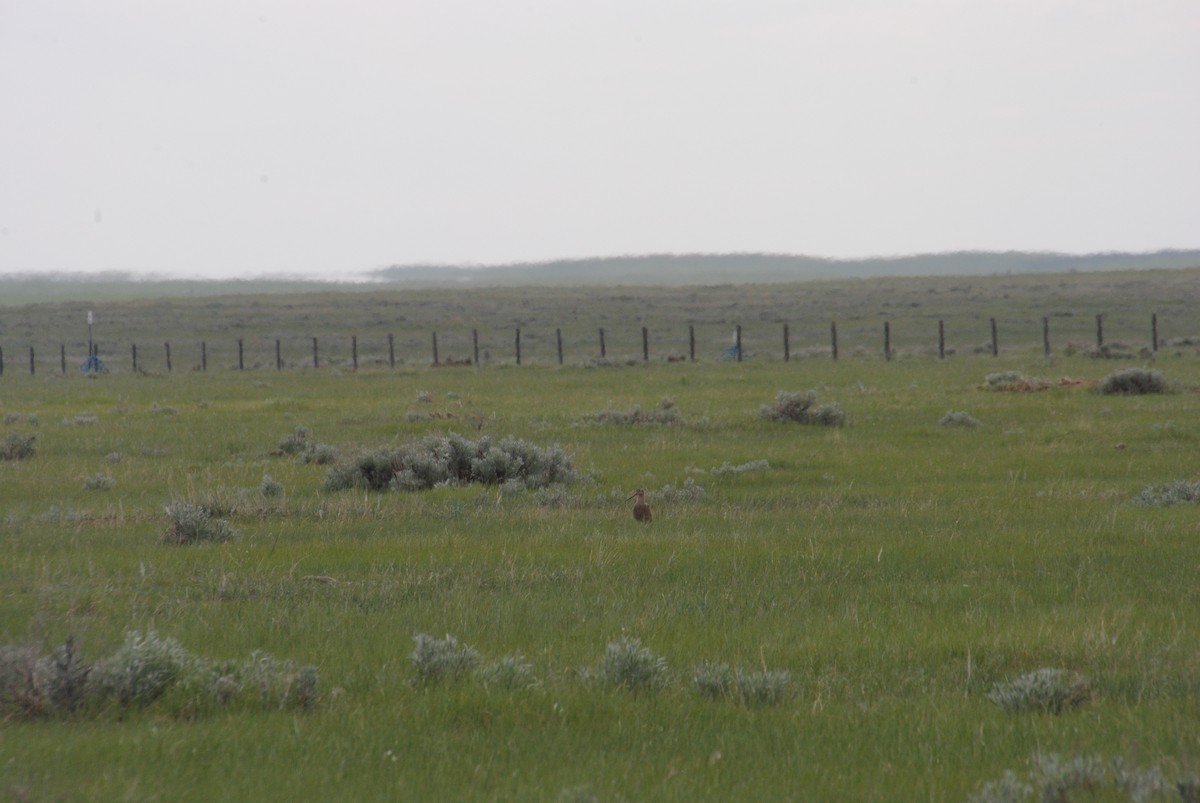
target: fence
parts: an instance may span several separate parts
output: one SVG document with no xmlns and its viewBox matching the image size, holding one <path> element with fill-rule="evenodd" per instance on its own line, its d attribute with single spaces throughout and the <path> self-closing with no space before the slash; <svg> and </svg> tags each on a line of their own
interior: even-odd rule
<svg viewBox="0 0 1200 803">
<path fill-rule="evenodd" d="M 318 369 L 322 366 L 321 341 L 313 335 L 310 352 L 305 342 L 304 354 L 298 354 L 294 337 L 289 343 L 290 351 L 285 357 L 283 338 L 273 339 L 273 360 L 265 363 L 261 356 L 249 366 L 254 369 L 273 368 L 278 371 L 288 368 L 307 367 Z M 652 352 L 652 345 L 660 346 L 663 342 L 683 344 L 682 338 L 661 338 L 653 344 L 649 327 L 640 326 L 640 359 L 648 363 L 653 356 L 668 362 L 697 361 L 696 325 L 688 325 L 686 352 L 661 350 Z M 471 329 L 469 357 L 444 358 L 439 350 L 439 332 L 432 331 L 430 360 L 427 364 L 435 367 L 473 365 L 492 362 L 492 347 L 485 343 L 481 352 L 480 330 Z M 734 324 L 730 345 L 714 350 L 719 358 L 737 362 L 764 354 L 763 350 L 747 351 L 742 324 Z M 837 321 L 830 321 L 827 341 L 822 345 L 806 347 L 805 356 L 824 356 L 837 361 L 846 352 L 840 347 Z M 882 322 L 880 351 L 859 348 L 855 353 L 861 356 L 881 356 L 890 362 L 898 353 L 893 343 L 892 321 Z M 377 351 L 366 359 L 372 365 L 396 368 L 396 335 L 388 333 L 385 341 L 381 337 L 371 345 L 378 348 L 386 342 L 386 357 Z M 585 358 L 591 362 L 608 362 L 612 331 L 600 326 L 596 331 L 595 350 L 589 350 Z M 89 340 L 87 348 L 89 356 L 84 368 L 102 364 L 109 370 L 119 370 L 116 354 L 101 354 L 99 342 Z M 511 336 L 512 360 L 519 367 L 528 356 L 529 332 L 523 345 L 521 327 L 515 327 Z M 984 351 L 996 358 L 1000 353 L 1000 333 L 996 318 L 989 318 L 990 337 L 985 348 L 973 347 L 976 352 Z M 1116 342 L 1105 342 L 1104 315 L 1095 315 L 1095 349 L 1102 354 L 1117 347 Z M 791 326 L 784 322 L 780 328 L 782 361 L 790 362 L 795 354 Z M 945 320 L 938 319 L 936 333 L 936 354 L 940 360 L 954 353 L 947 345 Z M 135 342 L 129 345 L 129 366 L 134 373 L 152 370 Z M 201 340 L 195 352 L 198 358 L 192 369 L 203 372 L 209 369 L 209 343 Z M 1153 314 L 1149 324 L 1150 354 L 1167 342 L 1160 338 L 1158 316 Z M 55 368 L 65 375 L 78 360 L 68 360 L 67 344 L 59 344 Z M 554 330 L 554 360 L 562 366 L 567 358 L 561 327 Z M 247 370 L 245 338 L 236 338 L 236 363 L 229 364 L 228 369 Z M 1052 354 L 1050 318 L 1044 316 L 1041 320 L 1041 345 L 1045 356 Z M 360 368 L 359 337 L 350 334 L 348 365 L 354 371 Z M 162 344 L 162 369 L 173 372 L 172 344 L 167 341 Z M 27 349 L 29 375 L 36 375 L 38 368 L 37 349 L 31 344 Z M 0 345 L 0 377 L 6 372 L 6 351 Z M 256 351 L 260 355 L 271 346 L 256 338 Z M 337 341 L 343 348 L 347 340 L 344 336 Z M 465 350 L 465 343 L 460 336 L 458 345 Z M 541 347 L 543 339 L 539 337 L 534 340 Z M 502 341 L 496 341 L 496 348 L 502 348 Z M 544 348 L 539 351 L 546 358 Z"/>
</svg>

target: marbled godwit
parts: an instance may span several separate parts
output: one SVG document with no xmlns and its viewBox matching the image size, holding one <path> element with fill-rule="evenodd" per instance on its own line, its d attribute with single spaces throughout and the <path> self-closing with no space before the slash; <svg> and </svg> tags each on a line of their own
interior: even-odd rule
<svg viewBox="0 0 1200 803">
<path fill-rule="evenodd" d="M 641 522 L 649 522 L 653 520 L 653 515 L 650 507 L 645 500 L 645 491 L 640 488 L 626 500 L 627 502 L 635 498 L 638 500 L 633 507 L 633 515 L 636 521 Z"/>
</svg>

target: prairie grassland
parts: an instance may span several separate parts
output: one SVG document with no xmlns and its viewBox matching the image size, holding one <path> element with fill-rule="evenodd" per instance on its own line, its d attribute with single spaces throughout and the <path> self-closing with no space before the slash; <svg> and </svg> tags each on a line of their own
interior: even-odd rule
<svg viewBox="0 0 1200 803">
<path fill-rule="evenodd" d="M 0 644 L 36 644 L 47 652 L 73 634 L 92 659 L 112 654 L 128 630 L 157 631 L 212 659 L 237 660 L 256 650 L 319 668 L 321 699 L 312 712 L 230 709 L 180 716 L 167 703 L 60 717 L 8 717 L 0 730 L 0 788 L 34 799 L 958 800 L 1038 753 L 1122 757 L 1180 777 L 1196 773 L 1200 746 L 1200 523 L 1195 506 L 1137 507 L 1131 501 L 1145 486 L 1198 478 L 1200 360 L 1163 355 L 1156 365 L 1173 385 L 1171 394 L 1114 398 L 1078 384 L 1019 394 L 984 389 L 987 374 L 1012 369 L 1035 377 L 1101 379 L 1114 362 L 1031 353 L 993 357 L 763 361 L 602 368 L 560 367 L 335 372 L 211 371 L 207 374 L 3 377 L 0 434 L 37 432 L 35 457 L 0 463 Z M 342 455 L 445 432 L 562 445 L 584 479 L 565 488 L 445 487 L 414 493 L 321 490 L 328 468 L 277 453 L 298 426 Z M 508 691 L 470 677 L 417 687 L 411 655 L 417 634 L 453 635 L 488 661 L 521 655 L 537 684 Z M 1091 699 L 1060 714 L 1006 712 L 987 698 L 994 686 L 1046 666 L 1085 676 Z M 756 705 L 698 695 L 692 673 L 704 663 L 790 674 L 786 700 Z M 608 688 L 597 678 L 607 646 L 634 637 L 669 667 L 663 686 L 637 693 Z M 162 543 L 167 503 L 195 500 L 226 516 L 242 537 L 227 543 L 178 546 Z M 780 390 L 809 391 L 847 412 L 843 428 L 783 425 L 758 415 Z M 654 409 L 669 397 L 683 422 L 624 426 L 595 422 L 600 410 Z M 637 525 L 624 499 L 638 486 L 646 489 L 656 520 Z M 940 426 L 947 411 L 967 411 L 982 427 Z M 278 497 L 261 495 L 264 474 L 283 487 Z M 111 487 L 84 487 L 98 473 L 111 478 Z"/>
</svg>

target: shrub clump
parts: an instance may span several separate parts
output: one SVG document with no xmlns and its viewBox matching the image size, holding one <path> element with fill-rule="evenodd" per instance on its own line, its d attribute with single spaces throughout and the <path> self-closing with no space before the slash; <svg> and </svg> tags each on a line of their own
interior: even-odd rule
<svg viewBox="0 0 1200 803">
<path fill-rule="evenodd" d="M 745 706 L 780 704 L 791 696 L 792 686 L 790 673 L 778 670 L 748 671 L 740 669 L 733 670 L 726 664 L 703 663 L 693 669 L 693 681 L 697 692 L 702 696 L 712 699 L 733 698 Z"/>
<path fill-rule="evenodd" d="M 577 479 L 571 460 L 559 446 L 539 447 L 524 440 L 507 437 L 495 443 L 487 435 L 476 441 L 452 433 L 444 436 L 430 435 L 395 449 L 384 449 L 362 452 L 352 462 L 335 465 L 326 476 L 324 488 L 332 492 L 359 487 L 378 491 L 389 490 L 418 491 L 440 486 L 463 486 L 471 484 L 518 486 L 531 489 L 571 483 Z"/>
<path fill-rule="evenodd" d="M 315 666 L 296 667 L 292 662 L 278 660 L 258 650 L 247 661 L 218 663 L 191 653 L 174 639 L 161 637 L 155 632 L 129 631 L 122 645 L 110 656 L 94 663 L 88 662 L 72 637 L 50 655 L 42 655 L 36 647 L 21 645 L 0 645 L 0 712 L 27 718 L 103 711 L 115 705 L 121 709 L 144 708 L 169 699 L 168 709 L 190 716 L 203 709 L 244 699 L 264 707 L 309 709 L 317 702 L 319 678 Z"/>
<path fill-rule="evenodd" d="M 89 477 L 84 478 L 82 487 L 86 490 L 106 490 L 115 487 L 116 481 L 111 475 L 101 472 Z"/>
<path fill-rule="evenodd" d="M 643 411 L 640 406 L 635 405 L 628 410 L 605 409 L 591 415 L 588 420 L 602 424 L 627 425 L 649 424 L 668 425 L 683 425 L 687 422 L 676 406 L 675 400 L 670 397 L 664 397 L 656 408 L 650 411 Z"/>
<path fill-rule="evenodd" d="M 976 428 L 982 426 L 982 422 L 977 419 L 965 411 L 949 411 L 938 421 L 941 426 L 949 427 Z"/>
<path fill-rule="evenodd" d="M 1000 779 L 984 783 L 967 799 L 972 803 L 1019 803 L 1023 801 L 1065 801 L 1079 799 L 1092 799 L 1142 801 L 1170 799 L 1188 801 L 1195 800 L 1200 787 L 1194 776 L 1184 776 L 1172 783 L 1166 773 L 1158 765 L 1138 766 L 1119 756 L 1107 761 L 1101 756 L 1038 754 L 1030 757 L 1028 770 L 1021 774 L 1008 769 Z"/>
<path fill-rule="evenodd" d="M 493 687 L 509 691 L 529 689 L 537 685 L 538 681 L 534 673 L 533 666 L 525 661 L 524 656 L 518 654 L 507 655 L 487 665 L 475 670 L 475 677 L 484 686 L 489 688 Z"/>
<path fill-rule="evenodd" d="M 1091 689 L 1086 679 L 1079 675 L 1055 668 L 1041 668 L 1006 683 L 996 684 L 987 695 L 988 699 L 1006 711 L 1013 712 L 1035 711 L 1057 714 L 1087 702 L 1091 697 Z"/>
<path fill-rule="evenodd" d="M 207 507 L 183 501 L 174 501 L 165 508 L 169 521 L 169 527 L 162 537 L 165 543 L 184 545 L 205 542 L 225 542 L 236 538 L 240 535 L 225 519 L 215 518 Z"/>
<path fill-rule="evenodd" d="M 1161 372 L 1155 370 L 1142 368 L 1129 368 L 1111 373 L 1100 382 L 1097 388 L 1100 393 L 1108 395 L 1136 395 L 1164 393 L 1168 390 L 1166 381 Z"/>
<path fill-rule="evenodd" d="M 297 426 L 293 432 L 279 441 L 278 448 L 278 454 L 293 456 L 296 461 L 307 464 L 330 464 L 336 460 L 336 450 L 330 445 L 313 441 L 311 430 L 302 426 Z"/>
<path fill-rule="evenodd" d="M 9 433 L 0 443 L 0 460 L 21 460 L 31 458 L 36 452 L 35 442 L 38 435 L 34 434 Z"/>
<path fill-rule="evenodd" d="M 794 423 L 820 425 L 838 427 L 844 424 L 845 414 L 841 407 L 835 403 L 817 406 L 815 390 L 804 393 L 779 391 L 773 406 L 761 405 L 759 415 L 769 420 L 786 423 Z"/>
<path fill-rule="evenodd" d="M 760 471 L 766 471 L 770 469 L 769 461 L 765 459 L 759 459 L 737 465 L 733 465 L 726 461 L 721 466 L 711 469 L 710 474 L 715 477 L 720 477 Z"/>
<path fill-rule="evenodd" d="M 1145 507 L 1163 507 L 1178 504 L 1193 504 L 1200 503 L 1200 482 L 1175 481 L 1159 485 L 1145 487 L 1133 500 L 1133 505 Z"/>
<path fill-rule="evenodd" d="M 632 637 L 623 637 L 619 640 L 608 644 L 599 666 L 599 679 L 603 685 L 636 693 L 657 690 L 665 684 L 669 676 L 668 666 L 665 658 L 658 656 L 642 645 L 640 640 Z"/>
<path fill-rule="evenodd" d="M 414 686 L 431 686 L 444 680 L 461 678 L 469 673 L 477 666 L 480 657 L 478 651 L 473 647 L 459 643 L 455 637 L 449 634 L 443 639 L 438 639 L 423 633 L 419 633 L 414 636 L 415 647 L 410 657 L 417 675 L 413 680 Z"/>
<path fill-rule="evenodd" d="M 688 476 L 681 487 L 677 488 L 669 484 L 663 486 L 657 495 L 661 499 L 668 502 L 697 502 L 705 500 L 707 496 L 707 491 L 692 478 Z"/>
<path fill-rule="evenodd" d="M 259 487 L 259 494 L 264 498 L 274 498 L 282 496 L 284 492 L 284 488 L 282 484 L 275 480 L 268 474 L 264 474 Z"/>
</svg>

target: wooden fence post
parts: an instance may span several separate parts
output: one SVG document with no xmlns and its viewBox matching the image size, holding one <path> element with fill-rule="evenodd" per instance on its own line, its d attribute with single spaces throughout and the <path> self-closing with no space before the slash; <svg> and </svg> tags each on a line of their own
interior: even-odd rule
<svg viewBox="0 0 1200 803">
<path fill-rule="evenodd" d="M 1158 336 L 1157 313 L 1152 313 L 1152 351 L 1156 353 L 1158 350 Z"/>
<path fill-rule="evenodd" d="M 3 374 L 3 350 L 4 349 L 0 348 L 0 376 L 4 375 Z"/>
<path fill-rule="evenodd" d="M 438 348 L 436 331 L 432 331 L 432 353 L 433 365 L 437 366 L 439 362 Z"/>
<path fill-rule="evenodd" d="M 238 370 L 244 370 L 244 344 L 242 338 L 238 338 L 237 342 L 238 350 Z"/>
<path fill-rule="evenodd" d="M 786 323 L 783 324 L 783 335 L 784 357 L 785 363 L 790 361 L 789 325 Z"/>
<path fill-rule="evenodd" d="M 838 342 L 836 321 L 831 322 L 831 352 L 832 360 L 837 361 L 838 357 Z"/>
<path fill-rule="evenodd" d="M 994 317 L 990 319 L 992 350 L 993 357 L 998 357 L 998 333 L 996 320 Z"/>
<path fill-rule="evenodd" d="M 30 374 L 31 376 L 35 374 L 35 356 L 34 347 L 30 346 L 29 349 L 29 362 Z"/>
<path fill-rule="evenodd" d="M 65 344 L 60 344 L 60 351 L 61 370 L 64 375 L 67 373 L 66 367 Z"/>
<path fill-rule="evenodd" d="M 689 325 L 689 361 L 695 363 L 695 336 L 694 325 Z"/>
<path fill-rule="evenodd" d="M 601 359 L 606 358 L 605 332 L 602 326 L 599 330 L 599 337 L 600 353 Z"/>
<path fill-rule="evenodd" d="M 740 324 L 735 324 L 735 339 L 736 361 L 740 363 L 742 360 L 742 328 Z"/>
<path fill-rule="evenodd" d="M 515 329 L 515 345 L 516 363 L 519 367 L 521 361 L 520 328 Z"/>
<path fill-rule="evenodd" d="M 558 363 L 561 367 L 563 363 L 563 347 L 561 330 L 559 327 L 556 331 L 557 349 Z"/>
<path fill-rule="evenodd" d="M 648 330 L 646 326 L 641 327 L 643 354 L 643 361 L 648 363 Z"/>
<path fill-rule="evenodd" d="M 1102 315 L 1097 313 L 1096 318 L 1096 337 L 1097 349 L 1103 349 L 1103 328 Z"/>
<path fill-rule="evenodd" d="M 358 367 L 357 337 L 358 336 L 352 334 L 352 364 L 353 370 L 357 371 Z"/>
<path fill-rule="evenodd" d="M 389 365 L 390 368 L 394 369 L 395 365 L 394 342 L 394 335 L 390 333 L 387 336 L 388 345 Z"/>
<path fill-rule="evenodd" d="M 945 359 L 945 345 L 944 320 L 940 319 L 938 323 L 938 349 L 939 359 Z"/>
<path fill-rule="evenodd" d="M 477 367 L 480 361 L 479 344 L 477 329 L 473 329 L 472 333 L 473 349 L 474 363 Z"/>
<path fill-rule="evenodd" d="M 312 340 L 313 369 L 319 368 L 318 347 L 318 338 L 314 336 Z"/>
<path fill-rule="evenodd" d="M 166 367 L 167 372 L 170 373 L 172 370 L 170 350 L 170 346 L 169 342 L 164 342 L 164 346 Z"/>
<path fill-rule="evenodd" d="M 890 362 L 892 355 L 890 340 L 890 322 L 885 321 L 884 328 L 884 345 L 885 359 Z"/>
<path fill-rule="evenodd" d="M 137 354 L 137 348 L 136 343 L 131 345 L 131 350 L 132 368 L 135 375 L 138 371 Z"/>
<path fill-rule="evenodd" d="M 282 371 L 281 346 L 281 339 L 277 338 L 275 341 L 275 358 L 277 371 Z"/>
<path fill-rule="evenodd" d="M 1043 317 L 1042 321 L 1043 327 L 1043 340 L 1044 354 L 1046 357 L 1050 356 L 1051 351 L 1049 335 L 1049 324 L 1048 317 Z"/>
</svg>

